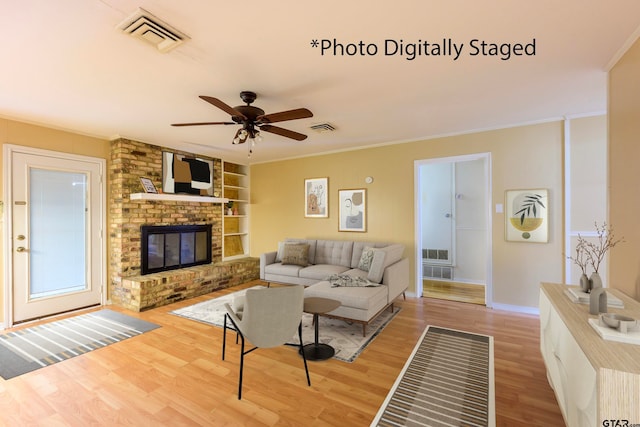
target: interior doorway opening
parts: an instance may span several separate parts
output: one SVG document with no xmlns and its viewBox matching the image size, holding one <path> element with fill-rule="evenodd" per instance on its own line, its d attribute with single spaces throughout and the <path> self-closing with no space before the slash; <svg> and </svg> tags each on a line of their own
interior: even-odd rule
<svg viewBox="0 0 640 427">
<path fill-rule="evenodd" d="M 415 163 L 416 213 L 416 240 L 418 248 L 416 261 L 417 295 L 486 305 L 491 308 L 491 206 L 490 153 L 421 160 Z"/>
</svg>

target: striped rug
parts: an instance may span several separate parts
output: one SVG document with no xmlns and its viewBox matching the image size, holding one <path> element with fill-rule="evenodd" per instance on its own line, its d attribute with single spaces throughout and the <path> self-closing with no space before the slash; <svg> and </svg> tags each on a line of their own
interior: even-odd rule
<svg viewBox="0 0 640 427">
<path fill-rule="evenodd" d="M 421 337 L 371 425 L 376 426 L 480 426 L 484 427 L 495 426 L 495 405 L 493 367 L 493 337 L 475 334 L 432 326 L 428 326 Z"/>
<path fill-rule="evenodd" d="M 0 335 L 0 376 L 6 380 L 28 372 L 92 351 L 160 327 L 158 325 L 116 312 L 106 309 L 57 321 L 6 333 Z"/>
</svg>

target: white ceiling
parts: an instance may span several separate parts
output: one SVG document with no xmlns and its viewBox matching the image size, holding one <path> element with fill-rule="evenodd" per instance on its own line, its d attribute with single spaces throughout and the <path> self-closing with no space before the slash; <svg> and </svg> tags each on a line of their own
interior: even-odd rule
<svg viewBox="0 0 640 427">
<path fill-rule="evenodd" d="M 118 136 L 241 162 L 253 163 L 378 144 L 400 142 L 606 111 L 606 68 L 640 32 L 640 0 L 480 0 L 308 1 L 292 0 L 263 1 L 159 0 L 0 0 L 0 116 L 109 139 Z M 171 122 L 229 121 L 225 112 L 199 99 L 198 95 L 214 96 L 232 106 L 241 105 L 240 90 L 254 90 L 259 96 L 254 104 L 269 113 L 306 106 L 315 117 L 277 124 L 310 136 L 303 143 L 268 133 L 248 160 L 246 147 L 231 145 L 236 126 L 170 127 Z M 116 27 L 141 6 L 192 38 L 169 53 L 160 53 L 148 44 L 125 35 Z M 385 54 L 385 39 L 413 43 L 442 43 L 443 38 L 464 46 L 460 57 L 424 55 L 408 61 L 407 56 Z M 535 56 L 518 56 L 505 61 L 495 56 L 471 56 L 470 40 L 476 39 L 494 43 L 530 43 L 536 38 Z M 312 40 L 335 40 L 344 44 L 363 42 L 379 49 L 375 55 L 336 56 L 311 45 Z M 336 126 L 335 132 L 319 134 L 309 129 L 310 125 L 326 122 Z"/>
</svg>

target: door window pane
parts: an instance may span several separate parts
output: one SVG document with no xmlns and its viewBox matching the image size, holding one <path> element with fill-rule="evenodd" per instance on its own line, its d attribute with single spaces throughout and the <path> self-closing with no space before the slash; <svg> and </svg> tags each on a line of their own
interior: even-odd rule
<svg viewBox="0 0 640 427">
<path fill-rule="evenodd" d="M 30 298 L 36 298 L 87 289 L 86 247 L 87 243 L 87 199 L 86 194 L 87 178 L 86 174 L 60 171 L 31 168 L 29 172 L 29 200 L 30 220 L 29 229 L 30 273 Z"/>
</svg>

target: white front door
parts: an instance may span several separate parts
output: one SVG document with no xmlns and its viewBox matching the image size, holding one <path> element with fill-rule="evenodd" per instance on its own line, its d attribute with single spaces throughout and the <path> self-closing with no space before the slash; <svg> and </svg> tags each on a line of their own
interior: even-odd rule
<svg viewBox="0 0 640 427">
<path fill-rule="evenodd" d="M 103 190 L 101 177 L 104 166 L 104 160 L 29 149 L 24 152 L 11 149 L 11 196 L 9 202 L 11 206 L 11 269 L 11 323 L 19 322 L 100 304 L 104 282 L 103 265 L 104 250 L 102 237 L 103 219 Z"/>
</svg>

